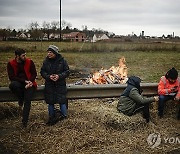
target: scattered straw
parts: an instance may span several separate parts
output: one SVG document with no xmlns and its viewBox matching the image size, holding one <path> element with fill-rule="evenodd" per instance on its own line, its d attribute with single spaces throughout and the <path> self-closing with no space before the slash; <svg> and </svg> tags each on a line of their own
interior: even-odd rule
<svg viewBox="0 0 180 154">
<path fill-rule="evenodd" d="M 0 129 L 0 153 L 12 153 L 43 154 L 51 153 L 72 154 L 87 154 L 94 153 L 92 154 L 109 153 L 164 153 L 173 151 L 180 152 L 179 144 L 168 144 L 163 142 L 157 147 L 153 149 L 149 146 L 146 140 L 149 134 L 158 132 L 163 137 L 180 137 L 180 124 L 175 118 L 176 109 L 172 107 L 169 111 L 167 107 L 165 117 L 162 119 L 158 119 L 157 114 L 157 107 L 154 103 L 151 108 L 151 115 L 152 121 L 147 125 L 140 114 L 130 117 L 124 115 L 116 111 L 117 99 L 91 99 L 89 100 L 70 100 L 69 102 L 68 119 L 62 121 L 51 127 L 46 126 L 45 124 L 48 118 L 47 105 L 43 102 L 33 102 L 32 105 L 28 126 L 25 130 L 21 126 L 21 118 L 18 114 L 18 105 L 15 103 L 4 103 L 0 104 L 0 118 L 1 122 Z"/>
</svg>

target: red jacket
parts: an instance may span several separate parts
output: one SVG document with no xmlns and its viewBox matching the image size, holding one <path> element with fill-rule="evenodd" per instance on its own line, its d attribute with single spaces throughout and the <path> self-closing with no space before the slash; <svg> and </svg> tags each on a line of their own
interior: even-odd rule
<svg viewBox="0 0 180 154">
<path fill-rule="evenodd" d="M 35 79 L 37 75 L 37 73 L 35 67 L 35 66 L 32 60 L 28 59 L 26 59 L 25 62 L 24 67 L 24 71 L 26 75 L 28 81 L 29 80 L 34 83 L 33 84 L 36 88 L 37 86 L 37 82 L 36 84 Z M 11 60 L 8 64 L 7 69 L 8 69 L 8 73 L 10 80 L 15 80 L 17 79 L 18 69 L 18 64 L 16 60 L 17 59 L 15 59 Z M 12 70 L 14 71 L 11 71 Z"/>
<path fill-rule="evenodd" d="M 173 83 L 169 83 L 168 78 L 167 80 L 165 76 L 162 76 L 158 85 L 158 94 L 161 95 L 168 95 L 172 94 L 171 89 L 172 88 L 173 88 L 177 86 L 177 92 L 176 97 L 179 98 L 180 98 L 180 78 L 178 77 L 175 83 L 171 84 Z"/>
</svg>

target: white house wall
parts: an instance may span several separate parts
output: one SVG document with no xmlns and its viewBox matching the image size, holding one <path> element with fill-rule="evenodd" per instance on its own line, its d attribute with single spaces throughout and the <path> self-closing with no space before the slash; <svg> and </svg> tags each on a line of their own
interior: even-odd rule
<svg viewBox="0 0 180 154">
<path fill-rule="evenodd" d="M 108 35 L 103 34 L 101 37 L 97 38 L 95 34 L 93 37 L 92 42 L 96 42 L 100 40 L 110 39 L 106 36 Z"/>
</svg>

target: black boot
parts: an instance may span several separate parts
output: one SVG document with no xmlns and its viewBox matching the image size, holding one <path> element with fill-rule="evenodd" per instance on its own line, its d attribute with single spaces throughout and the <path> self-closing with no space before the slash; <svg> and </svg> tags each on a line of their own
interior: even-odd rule
<svg viewBox="0 0 180 154">
<path fill-rule="evenodd" d="M 26 122 L 23 118 L 22 121 L 22 127 L 24 128 L 28 127 L 27 126 L 28 121 L 26 119 Z"/>
<path fill-rule="evenodd" d="M 143 117 L 146 121 L 146 123 L 149 123 L 150 119 L 150 116 L 146 114 L 143 113 Z"/>
<path fill-rule="evenodd" d="M 58 120 L 57 119 L 55 116 L 50 116 L 48 122 L 47 121 L 46 125 L 51 126 L 56 124 Z"/>
<path fill-rule="evenodd" d="M 23 122 L 22 124 L 24 129 L 25 128 L 27 127 L 27 122 Z"/>
<path fill-rule="evenodd" d="M 149 106 L 149 104 L 145 104 L 143 110 L 143 118 L 146 120 L 147 124 L 150 120 Z"/>
<path fill-rule="evenodd" d="M 66 117 L 68 116 L 63 116 L 63 115 L 59 117 L 58 120 L 58 121 L 62 121 L 68 118 Z"/>
</svg>

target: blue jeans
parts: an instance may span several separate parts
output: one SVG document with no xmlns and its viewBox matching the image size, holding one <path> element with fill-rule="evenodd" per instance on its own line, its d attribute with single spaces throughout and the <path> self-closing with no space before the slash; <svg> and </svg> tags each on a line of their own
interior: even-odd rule
<svg viewBox="0 0 180 154">
<path fill-rule="evenodd" d="M 66 104 L 59 104 L 60 106 L 60 110 L 59 111 L 63 117 L 67 117 L 67 108 Z M 54 104 L 48 104 L 48 109 L 49 115 L 50 117 L 54 117 L 55 115 L 55 109 Z"/>
<path fill-rule="evenodd" d="M 169 100 L 173 100 L 174 98 L 174 96 L 162 95 L 159 96 L 158 110 L 158 116 L 162 117 L 163 115 L 164 108 L 165 104 L 165 102 Z"/>
</svg>

